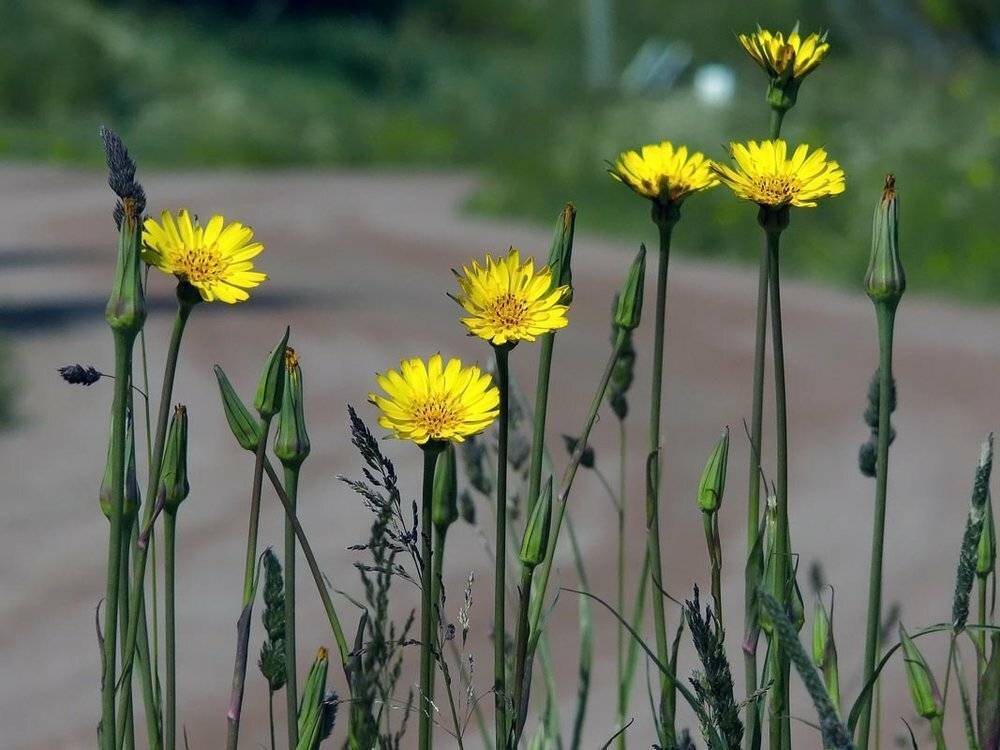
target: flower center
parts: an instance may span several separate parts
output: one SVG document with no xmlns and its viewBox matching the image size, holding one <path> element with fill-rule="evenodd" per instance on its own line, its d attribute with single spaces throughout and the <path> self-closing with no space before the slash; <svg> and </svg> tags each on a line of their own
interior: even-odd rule
<svg viewBox="0 0 1000 750">
<path fill-rule="evenodd" d="M 756 202 L 772 206 L 786 205 L 799 191 L 801 187 L 798 180 L 794 177 L 789 175 L 763 175 L 758 177 L 755 184 L 757 196 Z"/>
<path fill-rule="evenodd" d="M 219 278 L 224 270 L 224 266 L 214 245 L 209 247 L 204 246 L 185 248 L 176 255 L 175 262 L 177 275 L 189 281 L 211 281 Z"/>
<path fill-rule="evenodd" d="M 428 397 L 425 401 L 414 405 L 413 412 L 414 421 L 427 431 L 432 437 L 441 435 L 445 431 L 455 427 L 460 421 L 460 416 L 449 399 L 442 395 Z"/>
<path fill-rule="evenodd" d="M 486 311 L 492 320 L 493 324 L 500 328 L 508 329 L 517 328 L 523 324 L 528 311 L 528 306 L 525 300 L 510 291 L 492 299 Z"/>
</svg>

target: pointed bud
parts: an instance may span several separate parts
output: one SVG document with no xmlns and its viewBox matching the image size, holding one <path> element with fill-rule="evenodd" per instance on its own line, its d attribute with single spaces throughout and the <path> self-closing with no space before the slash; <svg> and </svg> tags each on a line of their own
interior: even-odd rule
<svg viewBox="0 0 1000 750">
<path fill-rule="evenodd" d="M 435 466 L 432 501 L 432 521 L 437 528 L 446 530 L 449 526 L 457 520 L 459 514 L 458 507 L 457 472 L 455 450 L 454 445 L 450 442 L 438 456 Z"/>
<path fill-rule="evenodd" d="M 641 320 L 641 312 L 643 301 L 646 249 L 642 244 L 631 266 L 620 294 L 615 315 L 615 324 L 620 328 L 630 330 L 637 328 Z"/>
<path fill-rule="evenodd" d="M 299 747 L 313 747 L 313 745 L 303 745 L 302 739 L 318 733 L 317 728 L 322 712 L 322 703 L 324 698 L 328 667 L 328 653 L 326 649 L 321 647 L 318 651 L 307 677 L 301 696 L 298 717 L 298 727 L 300 739 Z"/>
<path fill-rule="evenodd" d="M 124 500 L 123 513 L 127 519 L 132 518 L 137 512 L 141 502 L 141 498 L 137 476 L 135 451 L 134 424 L 131 413 L 128 411 L 126 427 L 126 450 L 125 463 L 126 469 L 124 491 Z"/>
<path fill-rule="evenodd" d="M 615 321 L 620 295 L 616 292 L 612 305 L 612 320 L 611 341 L 613 346 L 624 330 L 625 341 L 618 358 L 615 363 L 608 389 L 607 398 L 613 412 L 619 420 L 624 420 L 627 416 L 629 408 L 627 394 L 633 381 L 636 358 L 636 351 L 633 343 L 631 330 L 620 328 Z"/>
<path fill-rule="evenodd" d="M 943 717 L 943 710 L 942 699 L 933 675 L 925 659 L 902 625 L 899 625 L 899 634 L 903 650 L 907 680 L 914 708 L 917 714 L 926 719 L 931 720 Z"/>
<path fill-rule="evenodd" d="M 572 204 L 567 204 L 562 211 L 557 221 L 547 264 L 552 273 L 552 288 L 566 286 L 567 290 L 560 301 L 560 304 L 568 305 L 572 303 L 573 295 L 571 261 L 573 244 L 576 210 Z"/>
<path fill-rule="evenodd" d="M 182 501 L 188 496 L 190 488 L 188 482 L 187 463 L 188 422 L 186 406 L 177 405 L 169 427 L 163 457 L 160 478 L 160 488 L 164 492 L 165 510 L 170 513 L 176 513 Z"/>
<path fill-rule="evenodd" d="M 309 454 L 311 449 L 310 441 L 306 428 L 304 413 L 304 400 L 302 374 L 296 353 L 291 347 L 286 347 L 284 361 L 285 366 L 284 385 L 282 392 L 281 407 L 274 447 L 275 454 L 286 467 L 299 467 Z"/>
<path fill-rule="evenodd" d="M 146 312 L 144 294 L 141 281 L 140 268 L 141 227 L 138 220 L 123 222 L 120 230 L 113 286 L 112 291 L 106 306 L 105 317 L 112 330 L 134 338 L 145 323 Z"/>
<path fill-rule="evenodd" d="M 519 555 L 522 564 L 532 569 L 543 561 L 547 553 L 551 518 L 552 502 L 552 480 L 550 476 L 531 511 L 525 530 Z"/>
<path fill-rule="evenodd" d="M 906 287 L 905 274 L 900 260 L 898 234 L 898 205 L 894 176 L 887 175 L 884 192 L 874 212 L 871 256 L 865 280 L 865 291 L 875 304 L 885 303 L 895 306 L 899 301 Z"/>
<path fill-rule="evenodd" d="M 261 417 L 266 419 L 275 415 L 281 407 L 285 376 L 285 352 L 290 331 L 287 326 L 283 337 L 269 354 L 260 375 L 254 400 L 254 405 Z"/>
<path fill-rule="evenodd" d="M 995 571 L 996 557 L 996 532 L 991 498 L 986 501 L 986 513 L 977 553 L 977 561 L 976 574 L 981 578 L 985 578 Z"/>
<path fill-rule="evenodd" d="M 813 660 L 817 668 L 821 670 L 829 698 L 838 712 L 841 710 L 838 659 L 832 623 L 832 605 L 829 615 L 821 598 L 817 597 L 814 612 L 812 635 L 812 652 Z"/>
<path fill-rule="evenodd" d="M 262 434 L 262 430 L 259 420 L 251 413 L 235 390 L 222 369 L 219 365 L 215 365 L 214 369 L 220 389 L 223 407 L 228 424 L 241 447 L 250 452 L 256 452 Z"/>
<path fill-rule="evenodd" d="M 698 504 L 703 513 L 716 513 L 721 505 L 725 487 L 729 445 L 729 430 L 727 425 L 715 446 L 704 468 L 698 488 Z"/>
</svg>

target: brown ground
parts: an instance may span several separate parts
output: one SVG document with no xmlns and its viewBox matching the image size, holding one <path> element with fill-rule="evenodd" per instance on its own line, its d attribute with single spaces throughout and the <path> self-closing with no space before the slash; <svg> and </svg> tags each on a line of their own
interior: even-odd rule
<svg viewBox="0 0 1000 750">
<path fill-rule="evenodd" d="M 193 748 L 219 747 L 223 738 L 244 550 L 250 462 L 233 444 L 219 407 L 211 364 L 221 362 L 244 393 L 252 388 L 262 355 L 290 322 L 306 373 L 314 452 L 304 469 L 301 512 L 334 586 L 357 590 L 348 545 L 366 539 L 368 517 L 334 475 L 357 473 L 358 461 L 345 433 L 345 403 L 357 404 L 364 418 L 375 417 L 364 401 L 373 373 L 407 356 L 438 351 L 486 360 L 486 347 L 463 336 L 454 305 L 444 294 L 454 286 L 448 269 L 483 250 L 515 244 L 536 255 L 548 252 L 548 230 L 462 217 L 457 208 L 473 184 L 466 176 L 379 173 L 162 174 L 145 179 L 153 210 L 184 205 L 250 220 L 269 249 L 259 262 L 272 278 L 247 306 L 198 308 L 186 339 L 175 395 L 190 408 L 192 494 L 180 514 L 179 569 L 180 712 Z M 114 242 L 109 193 L 97 173 L 8 166 L 0 170 L 0 264 L 0 319 L 9 334 L 18 382 L 19 423 L 0 438 L 4 499 L 0 511 L 0 746 L 14 750 L 91 747 L 98 710 L 98 659 L 93 609 L 102 595 L 106 525 L 97 508 L 110 389 L 105 382 L 88 389 L 67 387 L 55 375 L 57 365 L 77 361 L 112 367 L 111 341 L 102 319 Z M 978 443 L 995 423 L 996 374 L 1000 365 L 998 313 L 908 298 L 899 312 L 896 365 L 900 388 L 886 561 L 886 599 L 902 601 L 910 627 L 948 619 L 957 550 Z M 790 408 L 792 535 L 804 567 L 821 560 L 837 590 L 837 628 L 845 694 L 856 694 L 862 646 L 873 484 L 856 471 L 856 451 L 866 432 L 859 415 L 876 356 L 872 307 L 863 296 L 788 282 L 784 301 Z M 671 273 L 665 408 L 665 585 L 679 597 L 707 576 L 700 521 L 692 499 L 702 462 L 723 423 L 734 428 L 730 483 L 722 518 L 727 571 L 724 589 L 738 683 L 746 452 L 740 419 L 748 414 L 755 280 L 750 271 L 675 259 Z M 571 327 L 558 337 L 550 435 L 577 431 L 606 355 L 608 305 L 635 243 L 610 242 L 591 235 L 581 215 L 574 263 L 576 294 Z M 480 690 L 488 685 L 491 579 L 480 533 L 466 526 L 452 533 L 446 580 L 454 603 L 470 569 L 477 575 L 473 624 Z M 613 514 L 592 474 L 582 474 L 571 502 L 596 591 L 614 595 Z M 649 317 L 639 336 L 640 368 L 632 399 L 636 415 L 629 442 L 629 565 L 637 571 L 642 553 L 641 475 L 650 329 Z M 607 613 L 594 611 L 598 644 L 585 748 L 599 747 L 612 730 L 614 629 Z M 569 724 L 575 695 L 576 601 L 564 593 L 552 616 L 564 724 Z M 332 644 L 310 582 L 303 572 L 300 640 L 303 668 L 315 646 Z M 149 323 L 152 371 L 159 373 L 170 310 L 170 283 L 154 278 L 155 307 Z M 266 690 L 253 670 L 246 701 L 245 748 L 266 745 Z M 885 701 L 884 736 L 897 737 L 911 714 L 898 666 L 892 667 Z M 418 450 L 388 442 L 408 493 L 418 492 Z M 605 473 L 617 472 L 614 423 L 606 418 L 594 440 Z M 636 690 L 633 747 L 648 746 L 652 738 L 644 690 Z M 514 370 L 531 389 L 535 350 L 526 344 L 513 352 Z M 279 543 L 280 517 L 268 497 L 261 542 Z M 818 736 L 798 724 L 799 747 L 819 747 Z M 576 583 L 566 557 L 555 584 Z M 812 709 L 799 695 L 794 712 L 811 721 Z M 651 239 L 650 227 L 639 225 L 635 239 Z M 798 252 L 792 227 L 786 252 Z"/>
</svg>

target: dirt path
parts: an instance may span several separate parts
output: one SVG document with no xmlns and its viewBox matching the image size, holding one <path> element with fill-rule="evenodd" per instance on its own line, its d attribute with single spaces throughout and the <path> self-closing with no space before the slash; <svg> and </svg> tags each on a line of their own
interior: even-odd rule
<svg viewBox="0 0 1000 750">
<path fill-rule="evenodd" d="M 344 428 L 346 402 L 373 418 L 364 400 L 373 374 L 407 356 L 438 351 L 487 360 L 486 348 L 464 336 L 447 293 L 454 285 L 448 269 L 487 249 L 514 244 L 541 256 L 548 251 L 549 230 L 462 217 L 457 208 L 473 183 L 465 176 L 331 173 L 162 174 L 145 179 L 152 209 L 184 206 L 250 221 L 269 248 L 260 264 L 272 277 L 249 306 L 198 308 L 186 342 L 175 394 L 190 409 L 192 494 L 180 514 L 179 710 L 194 749 L 220 747 L 233 657 L 249 485 L 248 456 L 234 447 L 219 407 L 211 364 L 221 362 L 244 393 L 252 388 L 261 356 L 290 321 L 306 374 L 314 452 L 304 468 L 302 514 L 334 586 L 357 590 L 349 545 L 366 539 L 368 518 L 334 475 L 356 473 L 358 464 Z M 0 592 L 0 746 L 14 750 L 91 748 L 98 707 L 94 608 L 102 593 L 106 525 L 97 508 L 110 387 L 70 388 L 59 381 L 54 368 L 73 360 L 111 368 L 111 341 L 102 320 L 114 243 L 109 194 L 97 174 L 10 166 L 0 169 L 0 325 L 11 342 L 21 422 L 0 437 Z M 993 312 L 907 298 L 897 326 L 898 440 L 894 444 L 885 590 L 889 599 L 903 601 L 905 623 L 912 626 L 948 619 L 956 555 L 979 441 L 997 422 L 996 373 L 1000 371 L 1000 316 Z M 856 451 L 866 432 L 859 413 L 876 359 L 873 313 L 865 297 L 790 282 L 784 298 L 791 424 L 793 538 L 804 569 L 818 559 L 837 588 L 837 626 L 845 693 L 855 693 L 861 653 L 873 485 L 856 471 Z M 746 447 L 740 421 L 748 412 L 755 281 L 751 272 L 675 259 L 671 270 L 665 410 L 666 588 L 679 597 L 707 575 L 699 519 L 692 497 L 702 462 L 723 423 L 734 430 L 729 491 L 723 512 L 729 644 L 739 665 Z M 577 431 L 607 350 L 608 308 L 632 246 L 591 236 L 581 215 L 574 264 L 576 295 L 571 327 L 559 337 L 550 435 Z M 455 603 L 470 569 L 477 577 L 473 615 L 478 689 L 488 688 L 490 574 L 479 531 L 466 526 L 451 536 L 446 584 Z M 592 474 L 581 475 L 572 503 L 595 590 L 613 596 L 613 514 Z M 637 570 L 643 553 L 641 484 L 650 325 L 638 340 L 640 372 L 631 395 L 636 416 L 629 436 L 629 563 Z M 585 748 L 599 747 L 612 730 L 614 629 L 609 615 L 595 611 L 597 653 Z M 564 724 L 569 724 L 575 694 L 576 601 L 564 594 L 552 615 Z M 309 581 L 302 576 L 301 660 L 330 639 Z M 171 302 L 168 280 L 155 277 L 150 332 L 152 372 L 159 373 Z M 266 691 L 254 671 L 247 696 L 245 748 L 266 743 Z M 886 737 L 895 737 L 912 713 L 896 665 L 884 700 Z M 410 493 L 418 491 L 418 452 L 404 445 L 386 444 Z M 614 423 L 606 418 L 594 440 L 605 473 L 617 472 Z M 636 689 L 633 748 L 652 742 L 644 690 Z M 536 352 L 526 345 L 513 352 L 514 371 L 530 386 Z M 280 516 L 268 502 L 261 540 L 278 544 Z M 800 747 L 819 747 L 818 737 L 798 725 Z M 576 580 L 565 558 L 557 582 L 570 586 Z M 814 715 L 800 696 L 795 712 L 808 720 Z M 636 240 L 653 238 L 649 226 L 637 226 Z M 792 230 L 786 252 L 797 252 Z"/>
</svg>

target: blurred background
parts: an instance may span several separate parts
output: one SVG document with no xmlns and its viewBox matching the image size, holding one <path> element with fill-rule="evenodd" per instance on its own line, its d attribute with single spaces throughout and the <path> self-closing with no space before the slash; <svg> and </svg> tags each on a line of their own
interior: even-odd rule
<svg viewBox="0 0 1000 750">
<path fill-rule="evenodd" d="M 185 206 L 250 222 L 269 249 L 259 263 L 272 277 L 248 305 L 233 310 L 204 305 L 189 336 L 177 394 L 192 407 L 193 484 L 203 497 L 182 512 L 183 588 L 182 710 L 194 748 L 217 746 L 222 732 L 241 570 L 249 467 L 232 444 L 218 406 L 210 365 L 221 361 L 245 393 L 252 387 L 261 355 L 290 321 L 315 404 L 314 455 L 302 488 L 316 498 L 303 510 L 336 583 L 355 578 L 347 545 L 364 540 L 370 521 L 334 476 L 358 465 L 344 430 L 344 403 L 363 407 L 372 372 L 438 349 L 487 360 L 457 325 L 448 269 L 485 250 L 516 244 L 539 256 L 547 252 L 550 223 L 567 200 L 579 209 L 574 324 L 560 339 L 551 437 L 576 431 L 602 365 L 611 295 L 637 242 L 654 238 L 646 204 L 606 176 L 605 165 L 621 150 L 668 138 L 722 159 L 729 141 L 763 137 L 767 126 L 764 74 L 746 57 L 735 35 L 755 28 L 829 30 L 830 56 L 805 82 L 782 135 L 824 146 L 848 173 L 847 193 L 796 215 L 782 262 L 791 275 L 786 304 L 793 452 L 794 538 L 805 563 L 821 562 L 838 591 L 845 693 L 857 689 L 872 487 L 856 470 L 865 390 L 877 360 L 873 316 L 860 288 L 869 252 L 871 212 L 887 171 L 895 172 L 902 199 L 904 259 L 909 287 L 896 330 L 900 405 L 892 476 L 897 512 L 890 526 L 886 591 L 912 626 L 945 620 L 977 442 L 997 421 L 995 375 L 1000 362 L 998 181 L 1000 177 L 1000 7 L 992 0 L 517 0 L 228 0 L 13 0 L 0 4 L 0 421 L 0 469 L 6 485 L 0 516 L 0 746 L 24 750 L 90 747 L 97 713 L 97 654 L 93 644 L 93 607 L 101 594 L 105 527 L 96 505 L 110 388 L 70 389 L 53 372 L 69 360 L 111 368 L 111 343 L 102 319 L 114 238 L 97 127 L 115 127 L 136 157 L 153 212 Z M 667 586 L 680 598 L 707 572 L 692 491 L 720 425 L 739 426 L 749 407 L 755 262 L 760 240 L 751 208 L 719 188 L 688 201 L 674 244 L 667 367 L 667 494 L 671 499 Z M 575 509 L 595 592 L 613 592 L 611 512 L 593 475 L 581 477 Z M 449 583 L 455 603 L 470 569 L 477 574 L 478 660 L 488 664 L 490 575 L 481 530 L 471 526 L 457 537 Z M 721 523 L 729 545 L 726 591 L 737 613 L 742 582 L 742 468 L 731 476 L 732 507 Z M 642 330 L 628 471 L 631 488 L 641 488 L 649 331 Z M 150 334 L 154 393 L 172 304 L 170 282 L 153 278 Z M 596 678 L 584 747 L 599 747 L 612 732 L 611 685 Z M 885 738 L 896 739 L 912 716 L 898 668 L 886 700 Z M 567 725 L 575 699 L 576 641 L 567 637 L 555 653 Z M 247 743 L 263 741 L 266 691 L 251 677 Z M 596 612 L 598 674 L 612 674 L 612 621 Z M 303 670 L 312 646 L 327 638 L 319 606 L 302 618 Z M 605 474 L 617 472 L 615 428 L 599 424 L 595 441 Z M 652 741 L 641 674 L 635 694 L 635 747 Z M 521 346 L 513 364 L 527 391 L 533 390 L 534 350 Z M 578 607 L 564 595 L 552 615 L 575 635 Z M 403 477 L 416 477 L 418 455 L 389 443 Z M 641 540 L 641 498 L 632 497 L 630 529 Z M 746 447 L 734 440 L 731 468 L 746 466 Z M 820 744 L 803 724 L 802 748 Z M 560 584 L 577 583 L 566 560 Z M 264 525 L 277 541 L 279 516 Z M 736 665 L 739 626 L 729 637 Z"/>
</svg>

